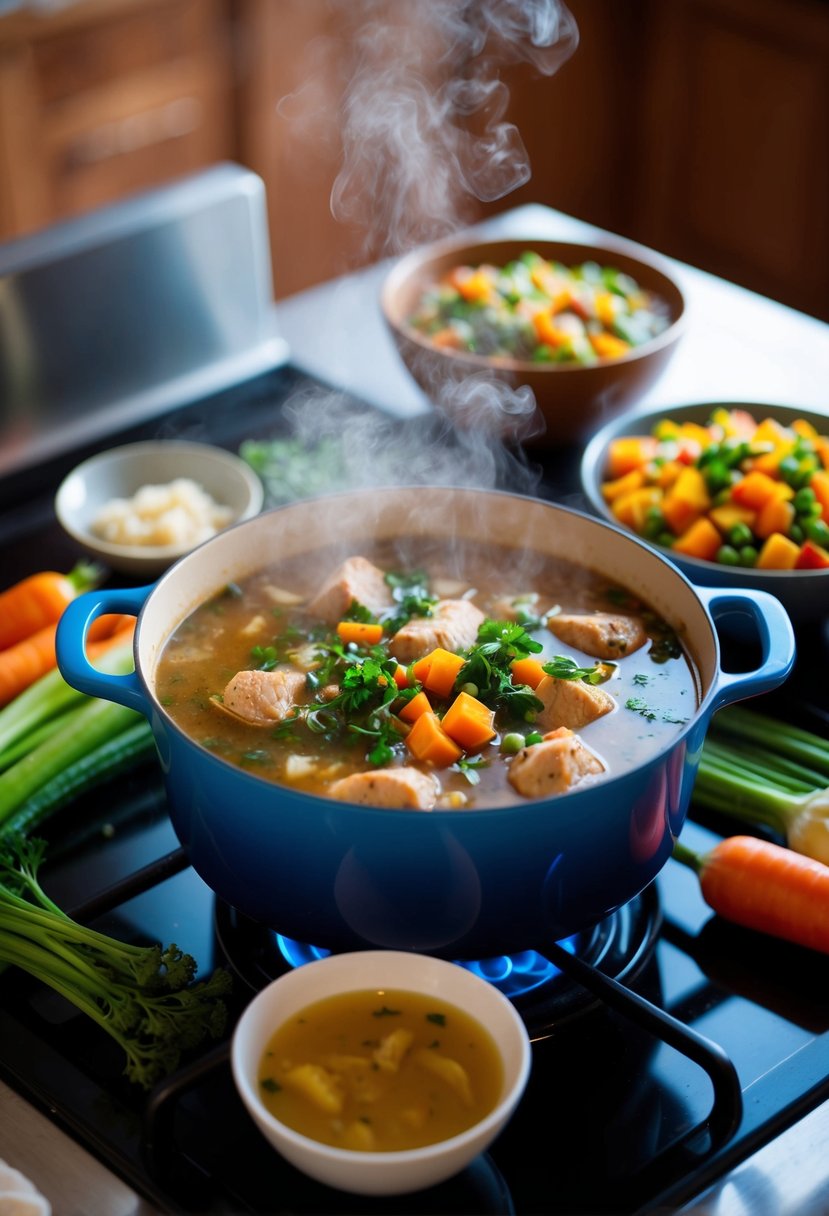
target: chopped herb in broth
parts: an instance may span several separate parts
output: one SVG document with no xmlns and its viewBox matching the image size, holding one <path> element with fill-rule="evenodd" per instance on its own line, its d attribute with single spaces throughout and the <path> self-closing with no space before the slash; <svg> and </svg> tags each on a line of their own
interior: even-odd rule
<svg viewBox="0 0 829 1216">
<path fill-rule="evenodd" d="M 223 590 L 183 621 L 164 649 L 155 677 L 159 700 L 183 731 L 224 759 L 270 781 L 329 798 L 396 809 L 460 809 L 500 806 L 561 795 L 641 763 L 669 744 L 698 707 L 696 670 L 673 629 L 636 596 L 572 562 L 547 558 L 531 567 L 530 554 L 483 543 L 465 543 L 461 563 L 449 564 L 441 545 L 406 539 L 345 557 L 331 550 L 283 561 Z"/>
<path fill-rule="evenodd" d="M 464 1011 L 433 996 L 409 992 L 365 990 L 338 994 L 306 1007 L 277 1029 L 269 1040 L 258 1071 L 262 1101 L 278 1120 L 306 1136 L 338 1147 L 361 1151 L 396 1151 L 412 1149 L 458 1135 L 484 1118 L 498 1104 L 503 1084 L 503 1067 L 497 1046 L 484 1027 Z"/>
</svg>

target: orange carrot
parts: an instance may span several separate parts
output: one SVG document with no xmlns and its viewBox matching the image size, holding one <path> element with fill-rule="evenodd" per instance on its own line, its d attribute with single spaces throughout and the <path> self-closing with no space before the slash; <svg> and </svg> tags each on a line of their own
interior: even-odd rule
<svg viewBox="0 0 829 1216">
<path fill-rule="evenodd" d="M 481 747 L 492 739 L 496 732 L 493 726 L 494 712 L 474 696 L 462 691 L 457 696 L 447 710 L 441 722 L 442 728 L 447 735 L 466 750 L 473 750 Z"/>
<path fill-rule="evenodd" d="M 81 592 L 94 586 L 98 576 L 97 568 L 81 562 L 67 575 L 52 571 L 38 572 L 19 581 L 0 594 L 0 650 L 4 650 L 56 622 L 69 602 Z"/>
<path fill-rule="evenodd" d="M 718 914 L 733 923 L 829 954 L 829 866 L 782 846 L 749 836 L 733 836 L 722 840 L 702 857 L 678 842 L 674 848 L 674 857 L 697 871 L 704 900 Z"/>
<path fill-rule="evenodd" d="M 530 657 L 513 660 L 510 666 L 514 683 L 523 684 L 535 689 L 545 676 L 542 663 L 537 659 Z"/>
<path fill-rule="evenodd" d="M 344 643 L 352 643 L 363 646 L 377 645 L 382 640 L 383 632 L 383 624 L 346 620 L 338 623 L 336 627 L 337 634 Z"/>
<path fill-rule="evenodd" d="M 33 683 L 56 666 L 55 641 L 57 622 L 44 627 L 0 653 L 0 707 L 5 706 Z M 90 661 L 115 645 L 125 641 L 136 627 L 134 618 L 121 616 L 117 614 L 108 614 L 94 622 L 92 626 L 97 626 L 99 621 L 107 623 L 89 630 L 93 639 L 85 648 Z M 113 632 L 107 632 L 115 621 L 129 622 Z"/>
<path fill-rule="evenodd" d="M 406 737 L 406 745 L 416 759 L 423 763 L 429 763 L 436 767 L 447 767 L 461 758 L 462 750 L 444 731 L 436 714 L 427 712 L 419 716 Z"/>
<path fill-rule="evenodd" d="M 462 657 L 439 646 L 412 665 L 412 674 L 429 691 L 441 697 L 448 697 L 451 693 L 458 674 L 465 661 Z"/>
<path fill-rule="evenodd" d="M 432 707 L 425 692 L 421 690 L 412 698 L 408 700 L 398 713 L 398 717 L 407 722 L 413 723 L 424 713 L 432 711 Z"/>
</svg>

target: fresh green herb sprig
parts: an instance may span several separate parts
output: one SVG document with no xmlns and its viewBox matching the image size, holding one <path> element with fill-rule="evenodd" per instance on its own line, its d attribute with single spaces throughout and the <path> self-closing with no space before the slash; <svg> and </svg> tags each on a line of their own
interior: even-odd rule
<svg viewBox="0 0 829 1216">
<path fill-rule="evenodd" d="M 45 842 L 16 833 L 3 838 L 0 848 L 0 960 L 21 968 L 56 991 L 91 1018 L 115 1040 L 126 1054 L 125 1074 L 129 1080 L 147 1089 L 177 1068 L 182 1053 L 224 1033 L 227 1012 L 224 1000 L 230 989 L 230 973 L 218 969 L 208 980 L 192 984 L 197 969 L 195 959 L 174 946 L 126 944 L 72 921 L 46 894 L 37 876 L 45 851 Z"/>
<path fill-rule="evenodd" d="M 571 657 L 558 655 L 542 666 L 545 673 L 557 679 L 568 680 L 582 680 L 591 685 L 597 685 L 605 682 L 610 679 L 615 669 L 615 664 L 601 662 L 594 664 L 589 667 L 580 667 Z"/>
<path fill-rule="evenodd" d="M 515 719 L 530 720 L 543 708 L 543 704 L 528 686 L 513 683 L 511 665 L 513 661 L 540 652 L 543 648 L 519 623 L 507 621 L 496 621 L 487 619 L 480 625 L 476 643 L 471 647 L 455 681 L 455 688 L 473 686 L 478 699 L 494 709 L 502 709 Z"/>
</svg>

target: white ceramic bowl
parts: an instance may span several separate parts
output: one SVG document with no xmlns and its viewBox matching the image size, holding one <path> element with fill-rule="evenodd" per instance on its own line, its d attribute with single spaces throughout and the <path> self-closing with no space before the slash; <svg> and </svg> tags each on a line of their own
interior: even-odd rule
<svg viewBox="0 0 829 1216">
<path fill-rule="evenodd" d="M 530 1042 L 524 1024 L 512 1005 L 496 988 L 458 964 L 424 955 L 393 951 L 362 951 L 334 955 L 306 964 L 278 978 L 259 993 L 246 1008 L 234 1032 L 231 1058 L 234 1080 L 242 1100 L 263 1135 L 286 1160 L 311 1177 L 330 1186 L 359 1194 L 387 1195 L 407 1193 L 434 1185 L 459 1172 L 492 1143 L 510 1118 L 525 1089 L 530 1069 Z M 278 1121 L 261 1102 L 257 1077 L 265 1046 L 276 1029 L 294 1013 L 319 1000 L 339 993 L 385 987 L 435 996 L 467 1012 L 487 1029 L 500 1049 L 505 1077 L 499 1103 L 486 1117 L 461 1135 L 413 1150 L 389 1152 L 362 1152 L 335 1148 L 299 1134 Z"/>
<path fill-rule="evenodd" d="M 231 517 L 227 526 L 255 516 L 263 505 L 263 487 L 257 475 L 242 459 L 223 449 L 202 443 L 171 440 L 161 440 L 128 444 L 101 452 L 81 463 L 61 483 L 55 499 L 55 513 L 62 527 L 77 543 L 111 569 L 143 578 L 155 578 L 192 548 L 192 544 L 159 546 L 113 544 L 98 537 L 91 530 L 93 521 L 103 506 L 116 498 L 130 498 L 144 485 L 165 485 L 180 477 L 192 480 L 218 504 L 230 509 Z"/>
</svg>

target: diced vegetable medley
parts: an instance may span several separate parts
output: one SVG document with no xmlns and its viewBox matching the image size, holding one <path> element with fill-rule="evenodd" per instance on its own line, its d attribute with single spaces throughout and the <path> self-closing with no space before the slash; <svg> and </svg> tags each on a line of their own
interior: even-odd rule
<svg viewBox="0 0 829 1216">
<path fill-rule="evenodd" d="M 622 436 L 611 442 L 601 492 L 615 518 L 640 535 L 683 555 L 731 566 L 776 570 L 829 569 L 829 433 L 820 433 L 806 419 L 796 419 L 789 427 L 770 417 L 759 420 L 742 408 L 717 408 L 705 424 L 660 419 L 649 434 Z"/>
<path fill-rule="evenodd" d="M 408 321 L 409 327 L 439 347 L 495 358 L 507 358 L 527 362 L 588 365 L 625 356 L 630 350 L 651 340 L 667 328 L 671 320 L 666 302 L 641 288 L 632 277 L 614 268 L 588 262 L 568 267 L 529 250 L 503 267 L 458 265 L 425 292 Z"/>
</svg>

